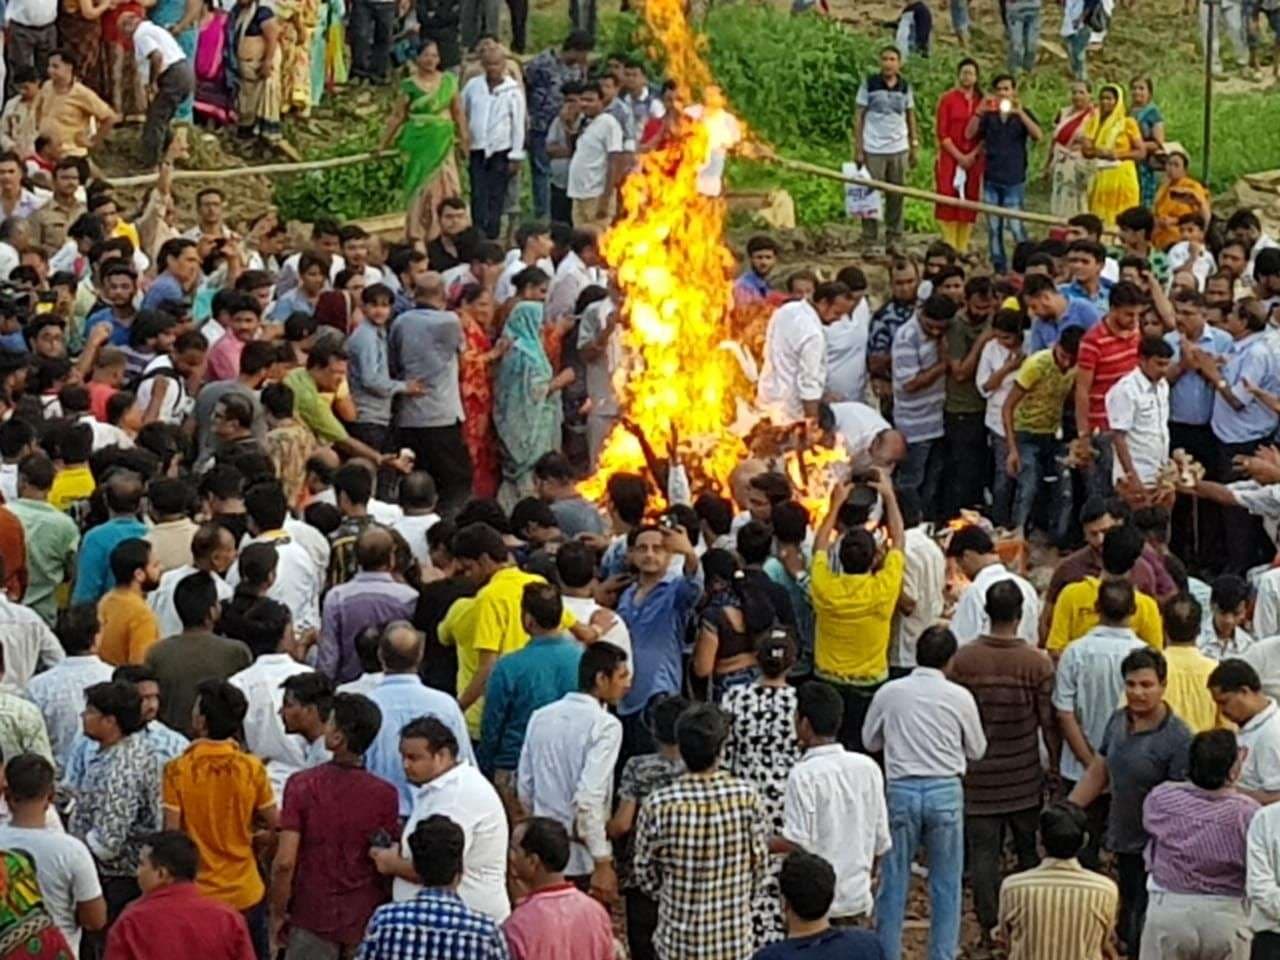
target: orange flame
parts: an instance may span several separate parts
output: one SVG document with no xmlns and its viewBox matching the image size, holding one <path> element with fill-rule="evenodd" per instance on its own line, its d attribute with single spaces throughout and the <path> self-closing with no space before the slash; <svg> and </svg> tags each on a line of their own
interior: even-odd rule
<svg viewBox="0 0 1280 960">
<path fill-rule="evenodd" d="M 663 56 L 681 104 L 695 103 L 676 116 L 669 134 L 658 147 L 639 156 L 637 166 L 622 185 L 622 214 L 601 241 L 605 261 L 615 269 L 621 298 L 626 365 L 615 374 L 615 385 L 625 416 L 637 425 L 660 456 L 666 451 L 674 428 L 680 441 L 680 458 L 691 475 L 728 491 L 728 475 L 749 452 L 743 439 L 728 427 L 738 419 L 738 399 L 753 392 L 731 354 L 718 346 L 735 335 L 730 325 L 735 258 L 724 242 L 726 207 L 720 188 L 725 154 L 744 137 L 741 122 L 728 111 L 701 52 L 704 42 L 688 25 L 684 0 L 647 0 L 642 6 L 650 35 Z M 583 495 L 601 500 L 608 476 L 619 471 L 644 472 L 645 462 L 640 443 L 620 426 L 607 437 L 596 474 L 579 485 Z M 801 469 L 791 453 L 786 471 L 800 491 L 811 511 L 828 491 L 829 450 L 811 454 L 812 470 Z"/>
</svg>

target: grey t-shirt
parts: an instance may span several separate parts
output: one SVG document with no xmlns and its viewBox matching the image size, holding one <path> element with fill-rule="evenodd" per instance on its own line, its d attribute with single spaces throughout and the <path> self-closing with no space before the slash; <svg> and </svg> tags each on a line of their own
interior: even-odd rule
<svg viewBox="0 0 1280 960">
<path fill-rule="evenodd" d="M 391 376 L 398 380 L 420 380 L 429 388 L 423 396 L 401 398 L 396 425 L 409 428 L 424 428 L 450 426 L 464 420 L 459 387 L 459 355 L 462 343 L 460 318 L 453 312 L 417 307 L 399 315 L 393 322 L 389 338 Z"/>
<path fill-rule="evenodd" d="M 573 538 L 582 533 L 605 534 L 605 529 L 603 519 L 598 509 L 580 495 L 570 498 L 551 502 L 551 509 L 557 520 L 560 528 L 566 538 Z"/>
<path fill-rule="evenodd" d="M 1154 730 L 1136 733 L 1129 728 L 1127 709 L 1123 707 L 1114 713 L 1108 722 L 1098 753 L 1105 758 L 1110 779 L 1111 803 L 1105 841 L 1107 848 L 1117 853 L 1141 854 L 1149 838 L 1143 829 L 1142 810 L 1146 795 L 1160 783 L 1186 779 L 1192 733 L 1185 722 L 1169 708 L 1163 722 Z"/>
<path fill-rule="evenodd" d="M 217 448 L 217 439 L 213 433 L 213 413 L 219 401 L 224 397 L 234 393 L 244 396 L 251 402 L 254 412 L 252 427 L 253 437 L 260 442 L 264 440 L 267 430 L 264 412 L 258 397 L 255 393 L 235 380 L 213 381 L 202 387 L 195 399 L 193 414 L 197 432 L 197 469 L 203 469 L 212 458 Z"/>
</svg>

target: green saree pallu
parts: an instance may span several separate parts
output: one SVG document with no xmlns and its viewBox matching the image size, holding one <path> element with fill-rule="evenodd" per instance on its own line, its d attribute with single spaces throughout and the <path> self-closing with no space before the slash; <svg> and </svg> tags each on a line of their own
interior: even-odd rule
<svg viewBox="0 0 1280 960">
<path fill-rule="evenodd" d="M 397 146 L 406 155 L 405 174 L 405 190 L 407 198 L 412 198 L 431 180 L 450 156 L 456 140 L 456 133 L 450 107 L 457 90 L 457 78 L 451 73 L 444 73 L 435 93 L 427 93 L 411 79 L 401 80 L 401 91 L 409 100 L 408 116 L 397 137 Z"/>
</svg>

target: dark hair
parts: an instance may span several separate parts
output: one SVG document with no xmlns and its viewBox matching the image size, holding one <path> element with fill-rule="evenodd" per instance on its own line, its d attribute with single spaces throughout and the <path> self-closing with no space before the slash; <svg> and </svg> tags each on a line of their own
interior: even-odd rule
<svg viewBox="0 0 1280 960">
<path fill-rule="evenodd" d="M 956 531 L 950 539 L 946 552 L 946 557 L 958 559 L 968 552 L 985 555 L 995 552 L 995 545 L 991 536 L 981 527 L 975 524 L 971 524 Z"/>
<path fill-rule="evenodd" d="M 1095 607 L 1101 619 L 1108 621 L 1118 622 L 1132 616 L 1136 611 L 1135 591 L 1131 583 L 1124 579 L 1103 580 L 1099 585 Z"/>
<path fill-rule="evenodd" d="M 1069 859 L 1075 857 L 1084 846 L 1088 832 L 1088 819 L 1083 809 L 1072 803 L 1062 801 L 1046 807 L 1040 815 L 1040 829 L 1041 839 L 1046 852 L 1049 856 L 1061 859 Z"/>
<path fill-rule="evenodd" d="M 1059 335 L 1058 344 L 1068 356 L 1074 359 L 1078 356 L 1080 344 L 1085 331 L 1081 328 L 1076 326 L 1069 326 Z"/>
<path fill-rule="evenodd" d="M 52 486 L 56 471 L 52 460 L 42 452 L 35 452 L 27 455 L 19 461 L 18 470 L 20 482 L 42 491 L 48 491 Z"/>
<path fill-rule="evenodd" d="M 410 739 L 423 739 L 432 753 L 447 751 L 456 758 L 459 751 L 458 740 L 453 732 L 442 721 L 431 715 L 424 715 L 411 720 L 402 727 L 399 735 L 401 740 Z"/>
<path fill-rule="evenodd" d="M 315 671 L 309 671 L 292 675 L 284 680 L 280 685 L 286 696 L 291 698 L 301 706 L 315 708 L 321 719 L 328 719 L 334 696 L 334 685 L 327 676 Z"/>
<path fill-rule="evenodd" d="M 373 475 L 360 463 L 349 462 L 340 466 L 334 475 L 333 486 L 336 494 L 344 494 L 355 505 L 367 504 L 373 493 Z"/>
<path fill-rule="evenodd" d="M 850 293 L 854 293 L 867 290 L 868 285 L 866 277 L 862 269 L 853 265 L 842 268 L 836 275 L 836 280 L 844 285 L 849 289 Z"/>
<path fill-rule="evenodd" d="M 1125 281 L 1119 281 L 1111 287 L 1110 298 L 1110 304 L 1111 308 L 1143 306 L 1147 304 L 1149 300 L 1145 292 L 1135 284 Z"/>
<path fill-rule="evenodd" d="M 761 234 L 757 234 L 749 238 L 746 245 L 746 251 L 749 256 L 757 252 L 770 251 L 776 254 L 780 253 L 780 245 L 770 236 Z"/>
<path fill-rule="evenodd" d="M 143 724 L 140 694 L 135 686 L 127 681 L 114 680 L 97 683 L 85 688 L 84 693 L 86 704 L 104 716 L 112 717 L 116 722 L 122 734 L 127 736 L 142 728 Z"/>
<path fill-rule="evenodd" d="M 834 737 L 838 735 L 844 717 L 844 701 L 833 686 L 825 682 L 814 680 L 803 684 L 797 692 L 797 716 L 808 721 L 815 735 L 822 737 Z"/>
<path fill-rule="evenodd" d="M 533 469 L 535 478 L 542 480 L 555 480 L 563 482 L 571 482 L 574 478 L 574 470 L 567 457 L 559 451 L 549 451 L 540 457 L 535 463 Z"/>
<path fill-rule="evenodd" d="M 198 571 L 181 579 L 173 591 L 173 604 L 184 629 L 192 629 L 206 625 L 210 619 L 210 611 L 219 604 L 216 587 L 211 575 L 203 571 Z"/>
<path fill-rule="evenodd" d="M 707 524 L 708 528 L 717 536 L 727 535 L 731 530 L 733 515 L 733 507 L 730 501 L 716 493 L 709 491 L 705 491 L 694 500 L 694 509 L 701 521 Z"/>
<path fill-rule="evenodd" d="M 82 603 L 70 607 L 61 618 L 58 629 L 58 636 L 64 651 L 68 656 L 80 655 L 89 651 L 100 629 L 96 603 Z"/>
<path fill-rule="evenodd" d="M 650 716 L 653 735 L 659 744 L 673 745 L 677 743 L 676 726 L 679 718 L 691 705 L 690 701 L 680 696 L 667 696 L 658 700 L 650 709 Z"/>
<path fill-rule="evenodd" d="M 957 649 L 957 642 L 955 636 L 947 626 L 935 625 L 925 629 L 919 638 L 917 644 L 917 662 L 919 666 L 941 669 L 954 657 Z"/>
<path fill-rule="evenodd" d="M 791 911 L 802 920 L 811 922 L 819 920 L 827 914 L 835 897 L 836 875 L 831 863 L 819 855 L 800 849 L 793 849 L 783 860 L 778 876 L 780 891 Z"/>
<path fill-rule="evenodd" d="M 260 401 L 267 412 L 276 419 L 286 419 L 293 416 L 294 406 L 294 393 L 288 385 L 283 383 L 273 383 L 265 386 L 261 392 Z"/>
<path fill-rule="evenodd" d="M 1234 611 L 1248 602 L 1252 593 L 1250 586 L 1247 580 L 1237 575 L 1225 574 L 1213 580 L 1211 595 L 1211 605 L 1215 608 L 1222 611 Z"/>
<path fill-rule="evenodd" d="M 796 643 L 786 630 L 773 630 L 757 642 L 755 653 L 756 659 L 765 677 L 772 679 L 783 676 L 795 663 L 797 656 Z"/>
<path fill-rule="evenodd" d="M 773 534 L 769 527 L 758 521 L 752 520 L 742 526 L 738 531 L 736 541 L 737 551 L 745 564 L 762 564 L 768 559 L 772 551 L 773 539 Z"/>
<path fill-rule="evenodd" d="M 567 588 L 576 589 L 585 587 L 594 579 L 596 570 L 596 557 L 594 549 L 579 541 L 568 541 L 559 548 L 555 557 L 556 570 L 561 583 Z"/>
<path fill-rule="evenodd" d="M 1198 733 L 1191 741 L 1189 752 L 1188 779 L 1196 786 L 1205 790 L 1218 790 L 1227 784 L 1238 756 L 1238 745 L 1236 736 L 1231 730 L 1215 729 Z"/>
<path fill-rule="evenodd" d="M 238 559 L 238 571 L 242 583 L 254 587 L 264 587 L 277 568 L 279 558 L 276 546 L 271 542 L 250 543 L 240 551 Z"/>
<path fill-rule="evenodd" d="M 809 511 L 797 501 L 789 500 L 774 506 L 771 515 L 771 522 L 774 535 L 780 543 L 800 544 L 806 537 L 810 518 Z M 741 540 L 738 546 L 741 552 Z"/>
<path fill-rule="evenodd" d="M 55 784 L 55 771 L 53 765 L 43 756 L 28 751 L 9 759 L 4 768 L 6 790 L 16 802 L 24 802 L 52 798 Z"/>
<path fill-rule="evenodd" d="M 676 724 L 676 737 L 680 753 L 689 771 L 695 773 L 706 771 L 714 765 L 728 736 L 729 726 L 724 713 L 714 705 L 706 703 L 692 705 L 681 714 Z M 587 649 L 593 649 L 598 643 Z"/>
<path fill-rule="evenodd" d="M 466 502 L 455 518 L 458 528 L 463 529 L 474 523 L 485 523 L 501 534 L 508 535 L 514 533 L 507 514 L 495 499 L 487 498 L 476 498 Z"/>
<path fill-rule="evenodd" d="M 521 601 L 521 612 L 532 620 L 541 630 L 554 630 L 560 626 L 563 616 L 563 603 L 559 592 L 554 585 L 543 582 L 531 582 L 524 585 Z"/>
<path fill-rule="evenodd" d="M 1167 678 L 1167 663 L 1162 652 L 1146 646 L 1133 649 L 1124 659 L 1121 664 L 1121 675 L 1127 677 L 1131 674 L 1144 669 L 1150 669 L 1155 673 L 1160 683 L 1164 684 Z"/>
<path fill-rule="evenodd" d="M 1172 359 L 1174 351 L 1172 346 L 1161 337 L 1144 337 L 1139 346 L 1139 357 L 1145 359 L 1157 358 L 1162 359 Z"/>
<path fill-rule="evenodd" d="M 208 735 L 212 739 L 230 739 L 239 732 L 248 709 L 248 702 L 243 692 L 229 681 L 221 679 L 206 679 L 196 686 L 196 703 L 199 714 L 204 718 Z"/>
<path fill-rule="evenodd" d="M 501 533 L 488 524 L 482 523 L 472 523 L 460 528 L 454 536 L 451 545 L 451 553 L 459 559 L 476 560 L 487 557 L 496 562 L 505 562 L 508 558 L 508 550 Z"/>
<path fill-rule="evenodd" d="M 1199 602 L 1191 594 L 1181 593 L 1168 599 L 1163 606 L 1162 618 L 1165 631 L 1170 641 L 1176 643 L 1193 643 L 1197 641 L 1201 631 L 1203 611 Z"/>
<path fill-rule="evenodd" d="M 838 555 L 843 573 L 856 575 L 868 573 L 874 563 L 877 551 L 877 546 L 874 536 L 864 528 L 859 526 L 847 531 L 839 541 Z"/>
<path fill-rule="evenodd" d="M 613 509 L 624 522 L 633 526 L 642 522 L 647 507 L 648 489 L 644 477 L 639 474 L 616 472 L 610 475 L 606 483 L 606 489 L 610 503 Z"/>
<path fill-rule="evenodd" d="M 262 532 L 276 530 L 281 528 L 288 513 L 288 503 L 282 485 L 276 480 L 264 480 L 250 486 L 244 493 L 245 507 L 251 521 Z"/>
<path fill-rule="evenodd" d="M 195 844 L 185 833 L 175 830 L 154 833 L 141 839 L 144 855 L 154 868 L 164 870 L 178 882 L 193 882 L 196 878 L 199 866 L 199 852 Z"/>
<path fill-rule="evenodd" d="M 520 849 L 525 853 L 537 857 L 547 870 L 554 873 L 562 872 L 569 862 L 571 847 L 569 836 L 564 826 L 557 820 L 547 817 L 534 816 L 524 821 L 524 830 L 519 843 Z"/>
<path fill-rule="evenodd" d="M 619 647 L 606 641 L 598 641 L 584 649 L 578 665 L 578 690 L 587 694 L 594 689 L 597 679 L 602 675 L 608 678 L 627 661 L 627 654 Z"/>
<path fill-rule="evenodd" d="M 1246 691 L 1259 692 L 1262 686 L 1260 678 L 1255 668 L 1245 660 L 1234 658 L 1220 662 L 1210 675 L 1207 682 L 1208 687 L 1224 693 L 1230 693 Z"/>
<path fill-rule="evenodd" d="M 361 755 L 367 751 L 379 733 L 382 723 L 382 713 L 377 704 L 363 695 L 339 692 L 332 696 L 330 717 L 332 726 L 345 737 L 348 749 L 354 754 Z"/>
<path fill-rule="evenodd" d="M 785 502 L 791 498 L 792 494 L 791 485 L 785 474 L 775 471 L 768 471 L 752 477 L 748 483 L 748 487 L 765 495 L 771 506 Z"/>
<path fill-rule="evenodd" d="M 1005 579 L 992 584 L 987 590 L 985 600 L 985 611 L 992 624 L 1016 624 L 1021 620 L 1023 609 L 1023 591 L 1013 579 Z"/>
<path fill-rule="evenodd" d="M 1116 218 L 1117 228 L 1141 232 L 1150 240 L 1155 227 L 1155 219 L 1152 213 L 1145 207 L 1139 205 L 1122 211 Z"/>
<path fill-rule="evenodd" d="M 1145 549 L 1145 542 L 1140 532 L 1132 525 L 1127 523 L 1108 529 L 1104 535 L 1101 555 L 1102 569 L 1113 576 L 1123 576 L 1129 573 Z"/>
<path fill-rule="evenodd" d="M 150 563 L 152 548 L 149 542 L 140 538 L 132 538 L 120 542 L 111 551 L 109 561 L 111 572 L 117 586 L 124 586 L 131 582 L 137 570 L 144 568 Z"/>
<path fill-rule="evenodd" d="M 524 538 L 528 528 L 531 524 L 546 528 L 558 527 L 558 520 L 548 503 L 536 497 L 526 497 L 516 503 L 512 509 L 510 516 L 510 524 L 513 532 L 516 536 Z"/>
<path fill-rule="evenodd" d="M 452 884 L 463 871 L 463 856 L 466 843 L 464 830 L 452 820 L 442 814 L 433 814 L 420 821 L 408 839 L 415 871 L 425 887 L 443 887 Z"/>
</svg>

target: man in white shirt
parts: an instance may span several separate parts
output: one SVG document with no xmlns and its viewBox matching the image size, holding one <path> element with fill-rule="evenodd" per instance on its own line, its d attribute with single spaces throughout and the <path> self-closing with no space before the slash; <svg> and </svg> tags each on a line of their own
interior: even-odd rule
<svg viewBox="0 0 1280 960">
<path fill-rule="evenodd" d="M 579 666 L 579 690 L 535 711 L 529 720 L 517 770 L 517 792 L 522 807 L 532 815 L 549 817 L 563 824 L 574 839 L 566 875 L 572 877 L 590 877 L 591 890 L 607 902 L 617 897 L 618 887 L 611 847 L 605 827 L 612 810 L 613 776 L 622 743 L 622 723 L 609 712 L 630 690 L 631 672 L 625 652 L 607 642 L 599 641 L 584 650 Z"/>
<path fill-rule="evenodd" d="M 916 665 L 916 643 L 924 630 L 938 622 L 942 618 L 946 571 L 946 558 L 942 550 L 930 535 L 924 524 L 919 497 L 914 491 L 902 490 L 896 494 L 905 529 L 905 565 L 903 583 L 895 613 L 889 659 L 891 677 L 896 678 L 910 672 Z"/>
<path fill-rule="evenodd" d="M 184 51 L 170 31 L 136 13 L 128 12 L 121 16 L 119 24 L 122 36 L 132 43 L 139 74 L 144 85 L 152 91 L 142 135 L 143 163 L 148 167 L 159 164 L 169 126 L 183 101 L 193 94 L 195 83 L 194 73 Z"/>
<path fill-rule="evenodd" d="M 26 687 L 26 696 L 39 707 L 44 719 L 59 774 L 64 769 L 69 752 L 81 727 L 81 714 L 85 705 L 84 688 L 111 679 L 112 667 L 97 656 L 100 627 L 95 604 L 83 604 L 71 607 L 67 612 L 62 623 L 60 654 L 64 649 L 66 655 L 47 670 L 31 678 Z M 0 596 L 0 619 L 3 615 L 4 600 Z M 6 636 L 6 664 L 8 641 Z"/>
<path fill-rule="evenodd" d="M 852 308 L 853 300 L 850 289 L 841 282 L 821 283 L 815 290 L 812 304 L 805 300 L 794 301 L 779 308 L 770 318 L 766 332 L 763 368 L 757 386 L 757 404 L 768 412 L 776 425 L 786 425 L 802 420 L 815 420 L 826 385 L 826 348 L 822 327 L 847 313 Z"/>
<path fill-rule="evenodd" d="M 16 418 L 0 423 L 0 466 L 0 494 L 6 503 L 12 503 L 18 499 L 18 462 L 36 449 L 36 436 L 34 428 L 25 420 Z"/>
<path fill-rule="evenodd" d="M 883 778 L 877 763 L 864 754 L 850 752 L 837 741 L 843 718 L 843 700 L 832 686 L 815 680 L 799 689 L 796 720 L 797 736 L 806 753 L 788 774 L 784 799 L 782 838 L 787 846 L 826 856 L 836 871 L 836 893 L 829 913 L 835 919 L 870 915 L 873 905 L 871 879 L 876 860 L 892 847 Z"/>
<path fill-rule="evenodd" d="M 927 842 L 930 879 L 930 953 L 936 957 L 953 956 L 958 948 L 961 918 L 964 847 L 962 778 L 969 762 L 983 757 L 988 745 L 975 699 L 967 689 L 946 679 L 946 670 L 957 649 L 955 637 L 945 626 L 932 626 L 921 635 L 917 647 L 918 666 L 911 675 L 882 685 L 875 693 L 863 725 L 862 740 L 868 751 L 884 751 L 892 849 L 885 859 L 875 903 L 876 930 L 886 957 L 900 957 L 903 924 L 912 863 L 919 847 Z"/>
<path fill-rule="evenodd" d="M 580 130 L 570 162 L 567 193 L 572 202 L 573 223 L 577 228 L 590 227 L 600 231 L 607 229 L 616 212 L 617 190 L 625 173 L 626 155 L 623 144 L 623 130 L 615 117 L 605 111 L 599 83 L 588 83 L 580 96 L 585 123 Z"/>
<path fill-rule="evenodd" d="M 58 829 L 50 829 L 48 816 L 53 802 L 55 781 L 53 766 L 44 758 L 34 754 L 23 754 L 9 760 L 4 769 L 4 796 L 11 815 L 10 822 L 0 827 L 0 849 L 22 851 L 30 857 L 36 870 L 36 877 L 45 906 L 54 925 L 63 933 L 74 957 L 79 952 L 82 930 L 96 931 L 106 928 L 107 908 L 93 857 L 84 842 Z"/>
<path fill-rule="evenodd" d="M 1139 346 L 1137 366 L 1113 385 L 1106 394 L 1105 403 L 1115 449 L 1113 482 L 1126 482 L 1135 489 L 1154 486 L 1160 467 L 1168 460 L 1169 442 L 1169 386 L 1167 375 L 1173 359 L 1173 347 L 1162 338 L 1145 338 Z"/>
<path fill-rule="evenodd" d="M 1256 800 L 1265 806 L 1280 801 L 1280 712 L 1275 701 L 1262 693 L 1260 679 L 1256 671 L 1244 660 L 1234 659 L 1222 662 L 1210 675 L 1207 682 L 1211 694 L 1223 717 L 1239 727 L 1237 737 L 1243 760 L 1235 787 L 1238 791 Z"/>
<path fill-rule="evenodd" d="M 494 302 L 499 305 L 504 304 L 515 295 L 516 291 L 512 281 L 515 276 L 527 268 L 536 266 L 551 277 L 555 269 L 550 259 L 552 246 L 549 228 L 545 222 L 528 222 L 518 227 L 515 233 L 516 249 L 509 252 L 494 289 Z"/>
<path fill-rule="evenodd" d="M 824 331 L 827 367 L 826 395 L 832 402 L 853 401 L 864 402 L 869 396 L 869 384 L 866 360 L 870 328 L 871 310 L 866 296 L 867 282 L 861 270 L 856 267 L 848 267 L 839 272 L 836 279 L 849 287 L 854 304 L 850 311 L 826 327 Z"/>
<path fill-rule="evenodd" d="M 264 635 L 271 634 L 280 636 L 276 652 L 259 656 L 251 666 L 230 677 L 229 682 L 243 692 L 248 702 L 248 711 L 243 722 L 245 742 L 250 752 L 264 762 L 278 802 L 282 799 L 285 784 L 291 775 L 307 767 L 307 743 L 303 737 L 286 733 L 280 712 L 284 701 L 283 682 L 291 676 L 314 671 L 299 660 L 306 648 L 295 640 L 288 609 L 277 603 L 263 600 L 255 608 L 255 621 Z"/>
<path fill-rule="evenodd" d="M 444 815 L 461 827 L 466 837 L 462 876 L 456 891 L 467 906 L 501 923 L 510 913 L 506 884 L 509 827 L 503 805 L 494 787 L 474 765 L 458 760 L 458 741 L 450 729 L 433 716 L 414 719 L 401 732 L 400 749 L 407 777 L 420 787 L 411 816 L 407 819 L 399 847 L 375 848 L 370 852 L 381 874 L 394 877 L 393 896 L 397 902 L 413 898 L 422 887 L 410 858 L 409 838 L 422 820 L 434 815 Z"/>
<path fill-rule="evenodd" d="M 595 274 L 599 262 L 598 235 L 590 229 L 573 230 L 569 245 L 569 250 L 557 265 L 549 286 L 544 307 L 544 316 L 548 323 L 574 313 L 578 297 L 585 288 L 599 281 Z"/>
<path fill-rule="evenodd" d="M 301 631 L 318 630 L 321 625 L 319 600 L 324 578 L 324 570 L 316 565 L 312 554 L 284 528 L 288 511 L 284 492 L 278 481 L 256 483 L 245 492 L 244 500 L 249 519 L 249 532 L 253 537 L 242 544 L 242 548 L 254 543 L 271 543 L 276 547 L 278 559 L 275 579 L 267 594 L 269 598 L 283 604 L 292 612 L 295 628 Z M 237 564 L 228 571 L 227 582 L 234 590 L 240 580 Z"/>
<path fill-rule="evenodd" d="M 971 525 L 953 533 L 945 554 L 954 560 L 970 582 L 959 599 L 950 626 L 959 644 L 965 644 L 990 632 L 990 622 L 985 610 L 987 589 L 993 584 L 1003 580 L 1013 580 L 1022 591 L 1024 600 L 1017 636 L 1032 646 L 1038 645 L 1038 624 L 1040 613 L 1040 603 L 1037 591 L 1027 580 L 1007 569 L 1001 562 L 991 536 L 980 527 Z"/>
<path fill-rule="evenodd" d="M 183 625 L 174 605 L 173 597 L 178 583 L 191 574 L 199 572 L 209 573 L 214 583 L 219 603 L 232 598 L 234 590 L 223 579 L 237 558 L 237 550 L 232 534 L 220 524 L 206 523 L 197 529 L 191 540 L 192 563 L 163 573 L 156 589 L 147 595 L 147 601 L 159 624 L 159 637 L 164 638 L 183 632 Z"/>
<path fill-rule="evenodd" d="M 556 554 L 555 560 L 560 582 L 561 597 L 564 607 L 572 613 L 579 623 L 601 624 L 597 614 L 605 609 L 596 602 L 593 592 L 597 584 L 595 552 L 581 542 L 572 541 L 563 545 Z M 632 644 L 628 627 L 622 619 L 610 612 L 612 624 L 605 629 L 600 638 L 622 650 L 628 662 L 632 662 Z"/>
<path fill-rule="evenodd" d="M 817 415 L 821 444 L 833 448 L 838 440 L 842 442 L 847 453 L 852 470 L 862 473 L 875 466 L 891 473 L 898 463 L 907 456 L 907 444 L 905 438 L 873 407 L 858 401 L 819 403 Z"/>
<path fill-rule="evenodd" d="M 1273 957 L 1280 953 L 1280 804 L 1271 804 L 1256 812 L 1249 824 L 1246 845 L 1246 893 L 1249 906 L 1249 927 L 1253 933 L 1252 950 L 1260 957 Z"/>
<path fill-rule="evenodd" d="M 461 101 L 471 139 L 469 167 L 471 190 L 471 217 L 476 227 L 492 241 L 498 238 L 509 182 L 518 172 L 525 154 L 526 106 L 523 87 L 508 75 L 506 60 L 500 47 L 492 46 L 481 55 L 483 74 L 468 81 L 461 94 Z"/>
<path fill-rule="evenodd" d="M 53 632 L 39 615 L 29 608 L 14 602 L 0 588 L 0 643 L 2 647 L 0 666 L 3 670 L 3 686 L 12 692 L 22 693 L 40 665 L 48 667 L 62 661 L 65 655 L 62 646 Z M 0 584 L 6 576 L 2 557 L 0 557 Z"/>
</svg>

